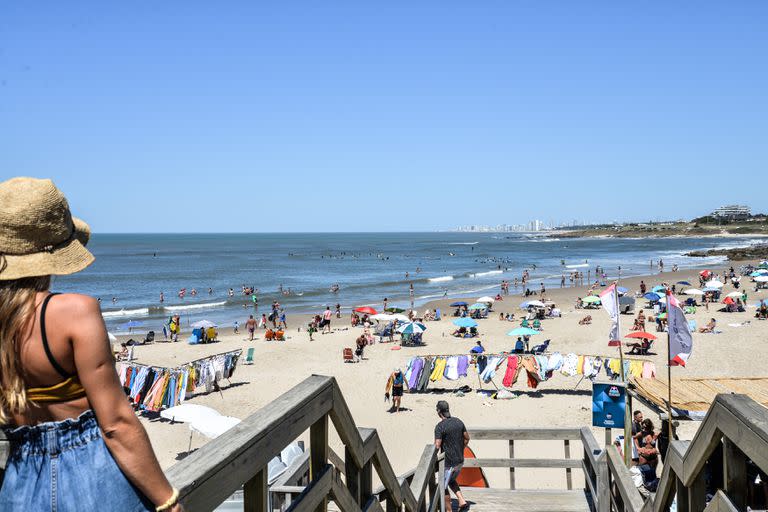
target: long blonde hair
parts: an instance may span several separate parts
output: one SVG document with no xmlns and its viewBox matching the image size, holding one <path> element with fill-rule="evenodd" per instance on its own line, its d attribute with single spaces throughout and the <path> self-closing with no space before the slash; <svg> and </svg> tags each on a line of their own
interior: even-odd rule
<svg viewBox="0 0 768 512">
<path fill-rule="evenodd" d="M 0 425 L 8 423 L 12 414 L 22 414 L 26 411 L 28 403 L 19 352 L 20 344 L 29 333 L 34 323 L 36 307 L 35 301 L 37 292 L 46 291 L 50 286 L 50 276 L 38 276 L 0 282 Z"/>
</svg>

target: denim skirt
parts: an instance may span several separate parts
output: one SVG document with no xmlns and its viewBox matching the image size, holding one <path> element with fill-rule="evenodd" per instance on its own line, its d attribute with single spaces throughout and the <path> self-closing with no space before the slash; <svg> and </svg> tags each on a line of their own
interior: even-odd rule
<svg viewBox="0 0 768 512">
<path fill-rule="evenodd" d="M 119 511 L 150 511 L 155 509 L 152 503 L 136 488 L 124 476 L 105 444 L 93 411 L 87 410 L 76 419 L 3 429 L 10 443 L 10 452 L 0 493 L 0 511 L 43 511 L 62 512 L 100 510 Z"/>
</svg>

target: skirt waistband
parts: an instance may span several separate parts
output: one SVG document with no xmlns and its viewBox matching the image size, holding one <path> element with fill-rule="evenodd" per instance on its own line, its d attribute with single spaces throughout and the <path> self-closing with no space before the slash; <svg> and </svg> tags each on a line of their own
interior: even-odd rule
<svg viewBox="0 0 768 512">
<path fill-rule="evenodd" d="M 82 413 L 79 417 L 55 422 L 46 422 L 31 426 L 24 426 L 13 428 L 3 428 L 5 434 L 11 446 L 11 456 L 18 455 L 24 456 L 33 455 L 56 455 L 62 451 L 83 445 L 96 438 L 102 437 L 94 412 L 90 409 Z"/>
</svg>

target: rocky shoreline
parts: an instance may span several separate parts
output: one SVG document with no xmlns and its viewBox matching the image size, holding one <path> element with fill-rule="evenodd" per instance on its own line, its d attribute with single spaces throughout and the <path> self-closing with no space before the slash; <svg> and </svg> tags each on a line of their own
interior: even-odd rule
<svg viewBox="0 0 768 512">
<path fill-rule="evenodd" d="M 761 259 L 768 259 L 768 244 L 760 244 L 752 246 L 736 248 L 722 249 L 715 249 L 695 251 L 689 252 L 684 255 L 692 257 L 725 256 L 732 261 L 754 260 Z"/>
</svg>

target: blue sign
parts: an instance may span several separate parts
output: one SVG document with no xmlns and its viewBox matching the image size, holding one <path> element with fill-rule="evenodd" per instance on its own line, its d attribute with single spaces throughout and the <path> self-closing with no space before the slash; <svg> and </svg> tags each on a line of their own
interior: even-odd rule
<svg viewBox="0 0 768 512">
<path fill-rule="evenodd" d="M 625 424 L 626 398 L 626 391 L 624 383 L 597 383 L 596 381 L 593 385 L 592 407 L 593 415 L 593 426 L 607 428 L 623 429 Z"/>
</svg>

